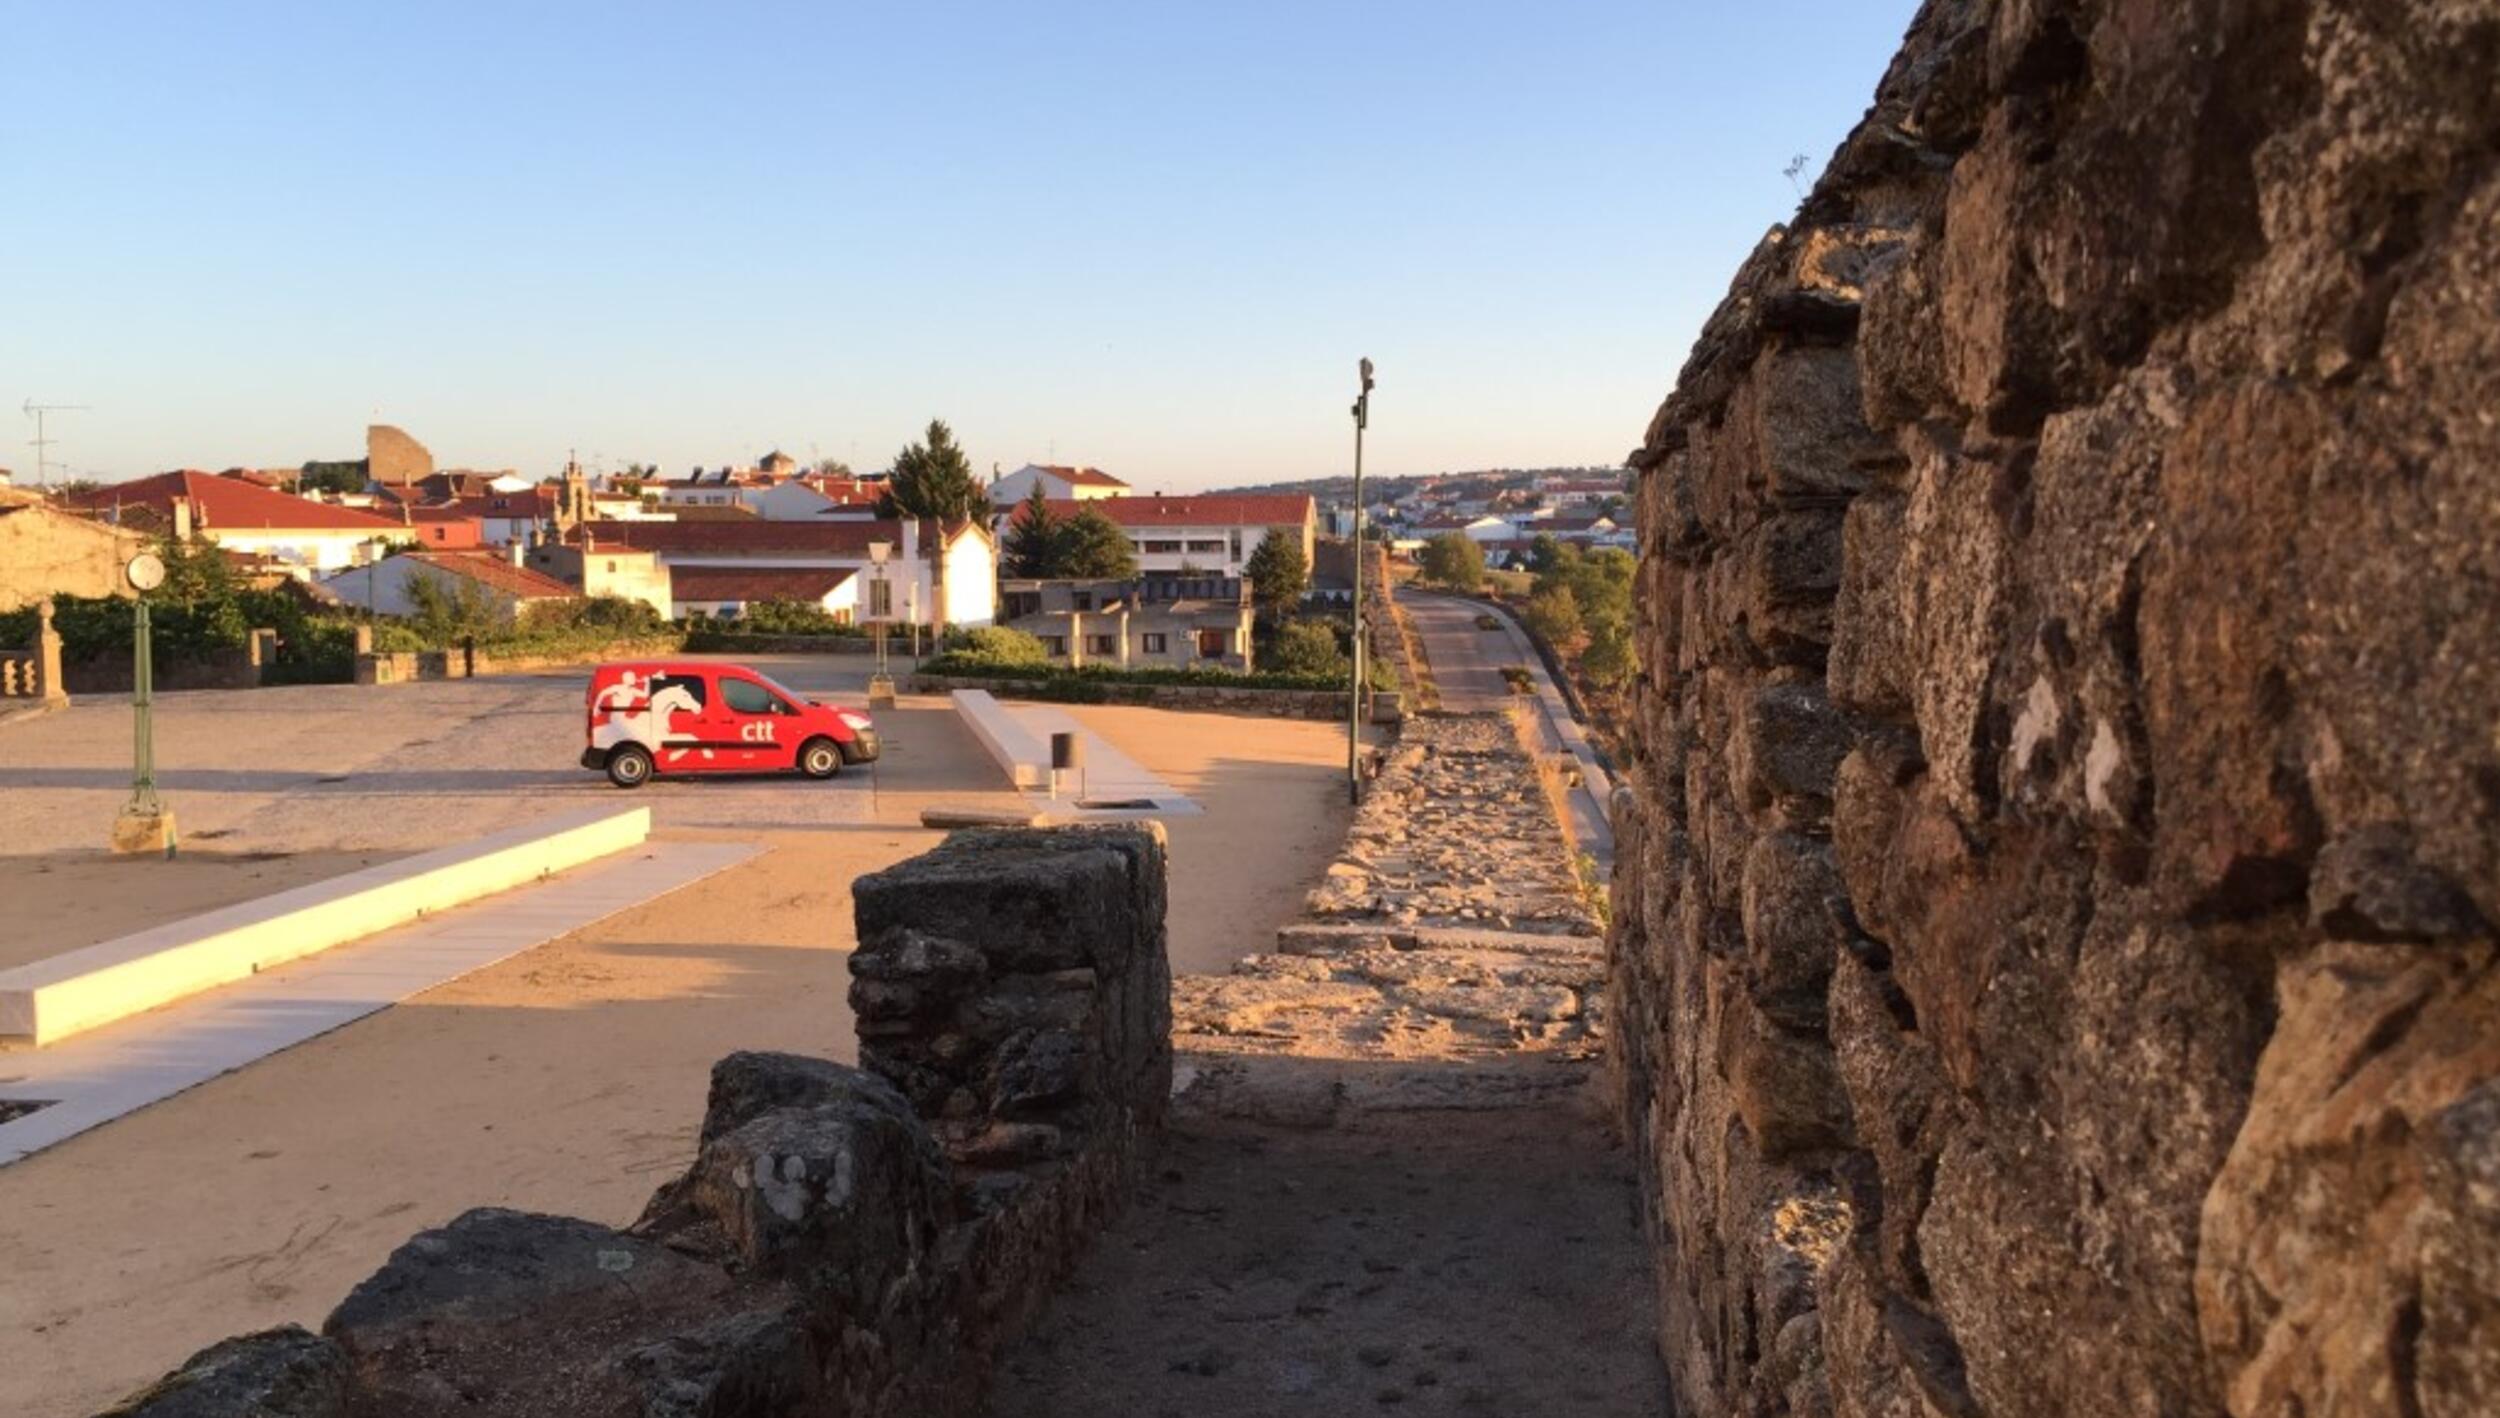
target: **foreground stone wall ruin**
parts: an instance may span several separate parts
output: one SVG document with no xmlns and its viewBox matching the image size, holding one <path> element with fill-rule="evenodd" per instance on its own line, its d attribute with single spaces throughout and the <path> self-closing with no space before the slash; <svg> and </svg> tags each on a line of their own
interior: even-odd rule
<svg viewBox="0 0 2500 1418">
<path fill-rule="evenodd" d="M 859 944 L 852 961 L 861 1068 L 793 1055 L 736 1053 L 716 1065 L 694 1162 L 625 1230 L 569 1218 L 482 1208 L 413 1238 L 340 1304 L 317 1335 L 292 1327 L 217 1344 L 113 1411 L 122 1418 L 614 1418 L 938 1418 L 977 1411 L 993 1358 L 1066 1274 L 1128 1187 L 1167 1106 L 1172 1087 L 1163 838 L 1150 827 L 959 833 L 932 852 L 854 883 Z"/>
<path fill-rule="evenodd" d="M 2500 4 L 2331 0 L 1934 0 L 1796 220 L 1747 260 L 1640 450 L 1641 759 L 1622 800 L 1611 963 L 1619 1085 L 1659 1257 L 1662 1339 L 1682 1414 L 2490 1414 L 2500 1404 L 2500 632 Z"/>
</svg>

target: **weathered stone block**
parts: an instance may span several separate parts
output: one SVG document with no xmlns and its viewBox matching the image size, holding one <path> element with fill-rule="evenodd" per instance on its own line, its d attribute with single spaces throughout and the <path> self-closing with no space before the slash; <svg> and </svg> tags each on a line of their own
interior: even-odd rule
<svg viewBox="0 0 2500 1418">
<path fill-rule="evenodd" d="M 114 1406 L 103 1418 L 350 1418 L 358 1412 L 356 1383 L 346 1356 L 336 1345 L 297 1326 L 290 1325 L 222 1341 L 194 1355 L 175 1371 Z"/>
<path fill-rule="evenodd" d="M 676 1195 L 691 1210 L 716 1226 L 739 1261 L 760 1271 L 797 1278 L 810 1295 L 829 1294 L 851 1313 L 873 1313 L 888 1289 L 930 1260 L 947 1207 L 946 1165 L 931 1135 L 893 1086 L 871 1075 L 848 1069 L 849 1076 L 830 1098 L 770 1109 L 708 1139 Z"/>
</svg>

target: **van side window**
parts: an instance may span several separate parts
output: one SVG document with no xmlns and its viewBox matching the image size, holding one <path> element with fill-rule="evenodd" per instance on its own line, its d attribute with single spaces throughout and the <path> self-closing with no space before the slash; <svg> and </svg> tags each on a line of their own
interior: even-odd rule
<svg viewBox="0 0 2500 1418">
<path fill-rule="evenodd" d="M 696 708 L 700 709 L 709 705 L 706 682 L 698 676 L 653 675 L 649 682 L 651 695 L 656 698 L 662 691 L 671 688 L 680 689 L 691 698 Z"/>
<path fill-rule="evenodd" d="M 721 682 L 724 698 L 729 708 L 741 714 L 765 715 L 786 712 L 786 708 L 776 696 L 756 683 L 743 679 L 724 677 Z"/>
</svg>

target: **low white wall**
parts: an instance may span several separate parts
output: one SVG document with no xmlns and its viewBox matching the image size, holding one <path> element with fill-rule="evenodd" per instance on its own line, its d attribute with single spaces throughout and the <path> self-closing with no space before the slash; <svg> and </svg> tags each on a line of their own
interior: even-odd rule
<svg viewBox="0 0 2500 1418">
<path fill-rule="evenodd" d="M 0 973 L 0 1041 L 37 1046 L 249 976 L 272 966 L 370 935 L 638 844 L 650 833 L 648 807 L 579 811 L 142 931 Z"/>
</svg>

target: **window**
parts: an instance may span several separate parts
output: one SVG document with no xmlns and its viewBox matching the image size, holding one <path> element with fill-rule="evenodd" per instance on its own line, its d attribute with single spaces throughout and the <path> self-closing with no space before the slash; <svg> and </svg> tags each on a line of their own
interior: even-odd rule
<svg viewBox="0 0 2500 1418">
<path fill-rule="evenodd" d="M 1138 544 L 1141 552 L 1145 554 L 1180 554 L 1183 550 L 1183 543 L 1178 540 L 1145 540 Z"/>
<path fill-rule="evenodd" d="M 617 562 L 613 559 L 608 559 L 605 563 L 605 570 L 609 573 L 615 573 L 617 570 Z"/>
<path fill-rule="evenodd" d="M 1194 553 L 1210 553 L 1221 554 L 1227 551 L 1227 543 L 1222 539 L 1190 539 L 1187 544 L 1187 551 Z"/>
<path fill-rule="evenodd" d="M 1119 646 L 1117 636 L 1113 634 L 1089 634 L 1086 639 L 1087 650 L 1088 654 L 1107 655 L 1117 655 Z"/>
<path fill-rule="evenodd" d="M 1072 591 L 1072 609 L 1079 611 L 1089 611 L 1094 609 L 1094 594 L 1088 590 Z"/>
<path fill-rule="evenodd" d="M 654 675 L 648 682 L 649 693 L 655 704 L 663 693 L 672 689 L 678 690 L 691 700 L 694 708 L 699 712 L 708 702 L 706 683 L 698 676 L 686 676 Z M 696 611 L 696 618 L 701 618 L 702 612 Z"/>
<path fill-rule="evenodd" d="M 1067 642 L 1064 636 L 1042 636 L 1041 639 L 1046 655 L 1053 658 L 1065 658 L 1067 651 Z"/>
<path fill-rule="evenodd" d="M 1168 634 L 1164 632 L 1147 632 L 1142 634 L 1142 647 L 1144 654 L 1159 655 L 1168 653 L 1169 643 Z"/>
<path fill-rule="evenodd" d="M 721 682 L 724 699 L 729 708 L 738 713 L 755 715 L 784 714 L 793 712 L 782 700 L 755 682 L 737 678 L 724 677 Z"/>
<path fill-rule="evenodd" d="M 1198 648 L 1200 658 L 1210 660 L 1222 659 L 1226 652 L 1227 633 L 1221 630 L 1208 629 L 1198 632 Z"/>
</svg>

